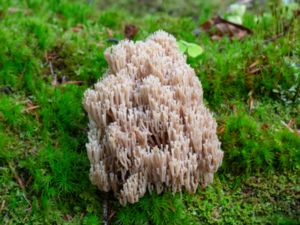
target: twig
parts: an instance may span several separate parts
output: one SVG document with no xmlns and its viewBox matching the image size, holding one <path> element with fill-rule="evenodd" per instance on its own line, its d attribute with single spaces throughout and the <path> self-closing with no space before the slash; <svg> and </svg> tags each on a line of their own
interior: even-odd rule
<svg viewBox="0 0 300 225">
<path fill-rule="evenodd" d="M 287 124 L 283 121 L 281 121 L 281 124 L 287 128 L 287 129 L 293 133 L 294 133 L 294 131 L 291 127 L 290 128 L 288 124 Z"/>
<path fill-rule="evenodd" d="M 35 105 L 37 106 L 33 106 L 26 108 L 25 112 L 27 113 L 32 110 L 34 110 L 40 107 L 41 106 Z"/>
<path fill-rule="evenodd" d="M 67 81 L 63 82 L 63 84 L 81 84 L 84 82 L 82 81 Z"/>
<path fill-rule="evenodd" d="M 50 61 L 49 60 L 49 65 L 51 74 L 53 78 L 52 85 L 55 86 L 57 85 L 57 76 L 54 71 L 53 68 L 52 62 Z"/>
<path fill-rule="evenodd" d="M 1 213 L 5 206 L 6 201 L 4 200 L 3 199 L 0 209 L 0 213 Z"/>
</svg>

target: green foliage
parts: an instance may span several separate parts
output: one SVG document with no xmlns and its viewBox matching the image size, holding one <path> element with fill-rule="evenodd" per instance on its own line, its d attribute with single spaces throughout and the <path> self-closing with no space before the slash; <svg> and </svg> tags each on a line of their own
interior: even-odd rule
<svg viewBox="0 0 300 225">
<path fill-rule="evenodd" d="M 285 11 L 273 8 L 257 15 L 249 10 L 243 16 L 243 24 L 253 30 L 254 34 L 241 41 L 224 39 L 219 42 L 212 42 L 209 36 L 202 31 L 198 37 L 192 34 L 195 28 L 215 14 L 212 8 L 218 1 L 185 3 L 166 1 L 160 9 L 155 1 L 147 6 L 128 4 L 132 1 L 109 2 L 104 6 L 96 1 L 90 1 L 50 0 L 0 1 L 0 221 L 6 224 L 101 224 L 102 202 L 99 191 L 90 182 L 88 177 L 89 167 L 85 146 L 87 139 L 87 118 L 82 107 L 83 91 L 97 81 L 106 70 L 107 66 L 103 54 L 104 49 L 112 44 L 106 41 L 109 37 L 108 27 L 115 38 L 124 39 L 123 28 L 128 22 L 140 27 L 136 39 L 141 39 L 160 28 L 171 33 L 187 47 L 196 47 L 196 51 L 185 49 L 187 54 L 198 57 L 188 57 L 189 64 L 194 68 L 202 83 L 205 101 L 215 114 L 220 130 L 219 134 L 224 152 L 224 161 L 213 185 L 192 195 L 185 193 L 173 195 L 169 193 L 147 195 L 136 204 L 121 207 L 116 200 L 112 200 L 112 222 L 119 224 L 286 224 L 298 224 L 300 212 L 297 206 L 299 187 L 300 138 L 289 129 L 300 130 L 299 105 L 300 88 L 299 61 L 300 49 L 299 32 L 299 20 L 294 20 L 289 34 L 274 41 L 265 41 L 282 31 L 282 22 L 289 22 L 292 8 Z M 249 73 L 249 66 L 257 61 L 255 74 Z M 290 129 L 283 126 L 293 119 Z M 249 110 L 249 101 L 253 98 L 253 106 Z M 57 85 L 52 85 L 55 74 L 57 79 Z M 63 81 L 80 81 L 76 83 L 63 83 Z M 167 14 L 190 16 L 175 17 Z M 198 46 L 204 46 L 203 54 Z M 144 11 L 150 8 L 152 13 Z M 30 105 L 38 108 L 29 109 Z M 189 15 L 197 15 L 196 19 Z M 5 92 L 8 87 L 11 91 Z"/>
<path fill-rule="evenodd" d="M 268 106 L 269 102 L 264 102 L 261 106 L 257 106 L 253 116 L 248 115 L 241 107 L 238 114 L 234 114 L 221 119 L 225 121 L 224 128 L 224 132 L 221 136 L 222 145 L 225 159 L 222 167 L 224 171 L 229 171 L 234 174 L 245 174 L 249 175 L 259 172 L 274 170 L 282 171 L 285 170 L 298 170 L 300 157 L 299 152 L 300 140 L 298 136 L 283 126 L 281 121 L 285 119 L 277 115 Z"/>
<path fill-rule="evenodd" d="M 236 177 L 232 176 L 226 176 L 221 179 L 215 178 L 214 184 L 203 190 L 198 190 L 197 195 L 185 195 L 185 199 L 187 206 L 187 210 L 193 219 L 198 222 L 194 224 L 283 224 L 285 220 L 287 224 L 295 224 L 299 219 L 299 210 L 296 206 L 297 204 L 296 189 L 290 197 L 287 197 L 286 193 L 290 191 L 289 186 L 293 184 L 295 185 L 299 180 L 296 175 L 287 174 L 278 176 L 272 173 L 266 177 L 253 177 L 245 179 L 242 184 L 236 185 L 237 183 Z M 281 215 L 283 211 L 287 212 L 285 216 Z"/>
<path fill-rule="evenodd" d="M 152 195 L 148 194 L 142 198 L 139 202 L 133 205 L 128 205 L 118 212 L 115 219 L 115 224 L 191 224 L 192 220 L 188 217 L 184 210 L 185 208 L 183 200 L 180 194 L 173 195 L 169 193 L 163 193 L 162 195 L 158 195 L 152 192 Z"/>
<path fill-rule="evenodd" d="M 182 53 L 186 53 L 190 56 L 194 58 L 195 58 L 202 54 L 204 50 L 203 49 L 203 48 L 198 45 L 194 43 L 189 43 L 185 41 L 181 40 L 180 39 L 177 43 L 179 48 Z"/>
<path fill-rule="evenodd" d="M 261 130 L 258 123 L 252 118 L 244 114 L 240 114 L 240 115 L 228 117 L 226 122 L 224 135 L 222 140 L 225 151 L 224 169 L 229 169 L 233 173 L 237 174 L 248 173 L 255 171 L 259 171 L 263 169 L 272 167 L 274 155 L 274 152 L 265 144 L 266 136 Z"/>
</svg>

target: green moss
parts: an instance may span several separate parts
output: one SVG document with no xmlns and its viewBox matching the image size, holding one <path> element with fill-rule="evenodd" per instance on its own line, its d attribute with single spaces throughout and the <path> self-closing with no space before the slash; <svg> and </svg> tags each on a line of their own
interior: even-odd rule
<svg viewBox="0 0 300 225">
<path fill-rule="evenodd" d="M 205 101 L 217 119 L 224 157 L 223 164 L 213 184 L 204 190 L 199 189 L 195 196 L 185 193 L 173 195 L 168 192 L 158 195 L 147 195 L 136 204 L 123 207 L 114 199 L 110 199 L 112 222 L 122 224 L 296 224 L 300 217 L 297 192 L 299 188 L 299 154 L 300 138 L 284 126 L 294 119 L 291 129 L 300 130 L 299 58 L 300 52 L 299 21 L 295 20 L 289 34 L 272 42 L 264 42 L 280 30 L 280 22 L 288 22 L 287 16 L 271 7 L 264 10 L 266 14 L 257 21 L 255 12 L 248 10 L 243 23 L 253 30 L 253 34 L 242 41 L 224 39 L 219 42 L 210 40 L 209 36 L 203 32 L 196 38 L 192 31 L 202 22 L 206 21 L 216 11 L 211 7 L 217 2 L 195 3 L 200 9 L 181 3 L 170 5 L 167 0 L 160 9 L 155 1 L 148 6 L 130 5 L 128 0 L 103 6 L 95 1 L 85 1 L 29 0 L 25 1 L 2 1 L 0 5 L 0 188 L 0 221 L 6 224 L 99 224 L 102 220 L 102 196 L 88 179 L 89 166 L 85 146 L 87 139 L 87 117 L 82 107 L 83 92 L 105 73 L 107 66 L 103 54 L 104 49 L 111 45 L 107 28 L 111 30 L 115 38 L 124 39 L 123 29 L 125 24 L 130 23 L 140 27 L 135 40 L 142 39 L 158 29 L 163 29 L 173 34 L 176 38 L 201 45 L 205 53 L 194 59 L 188 57 L 188 63 L 194 68 L 203 86 Z M 251 74 L 248 67 L 256 61 L 258 72 Z M 27 111 L 29 101 L 38 108 Z M 58 85 L 53 86 L 53 72 L 57 76 Z M 79 84 L 61 84 L 65 81 L 80 81 Z M 252 98 L 253 106 L 249 110 L 249 102 Z M 153 11 L 145 13 L 145 8 Z M 7 88 L 13 90 L 6 93 Z"/>
</svg>

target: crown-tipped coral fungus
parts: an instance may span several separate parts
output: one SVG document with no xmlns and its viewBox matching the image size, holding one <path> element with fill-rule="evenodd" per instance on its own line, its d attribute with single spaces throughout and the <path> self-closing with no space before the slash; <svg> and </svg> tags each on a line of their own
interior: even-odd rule
<svg viewBox="0 0 300 225">
<path fill-rule="evenodd" d="M 86 145 L 89 159 L 91 163 L 90 176 L 91 181 L 102 191 L 112 190 L 122 205 L 136 202 L 144 195 L 147 190 L 160 193 L 165 189 L 169 189 L 174 192 L 184 189 L 190 192 L 195 192 L 199 183 L 205 186 L 211 182 L 214 174 L 221 165 L 223 153 L 220 149 L 220 143 L 216 134 L 217 125 L 210 112 L 203 103 L 203 93 L 201 85 L 194 71 L 186 62 L 186 57 L 179 52 L 175 38 L 163 31 L 158 31 L 143 41 L 134 42 L 125 40 L 106 50 L 105 57 L 109 65 L 109 69 L 103 77 L 93 88 L 86 91 L 84 97 L 84 106 L 89 116 L 89 143 Z"/>
</svg>

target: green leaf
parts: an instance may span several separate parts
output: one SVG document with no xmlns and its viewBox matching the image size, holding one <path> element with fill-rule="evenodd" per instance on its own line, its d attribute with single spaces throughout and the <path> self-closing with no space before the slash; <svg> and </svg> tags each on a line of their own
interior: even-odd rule
<svg viewBox="0 0 300 225">
<path fill-rule="evenodd" d="M 239 24 L 241 25 L 243 20 L 243 15 L 244 15 L 246 11 L 246 7 L 245 5 L 237 4 L 231 4 L 227 13 L 227 20 L 234 23 Z"/>
<path fill-rule="evenodd" d="M 177 43 L 178 46 L 180 51 L 183 53 L 187 52 L 187 54 L 191 57 L 195 58 L 202 54 L 203 52 L 203 48 L 200 46 L 194 43 L 190 43 L 183 40 L 179 40 Z"/>
<path fill-rule="evenodd" d="M 233 16 L 229 16 L 228 15 L 227 20 L 233 23 L 241 25 L 242 23 L 242 17 L 237 15 L 231 15 Z"/>
<path fill-rule="evenodd" d="M 179 40 L 177 43 L 178 46 L 180 51 L 183 53 L 185 53 L 187 49 L 187 42 L 183 41 L 184 40 Z"/>
<path fill-rule="evenodd" d="M 202 47 L 198 45 L 193 43 L 189 43 L 188 48 L 188 55 L 194 58 L 195 58 L 202 54 L 203 53 L 203 49 Z"/>
<path fill-rule="evenodd" d="M 231 6 L 230 4 L 229 10 L 228 10 L 231 15 L 235 15 L 241 17 L 245 14 L 246 10 L 246 5 L 238 4 L 232 4 Z"/>
</svg>

